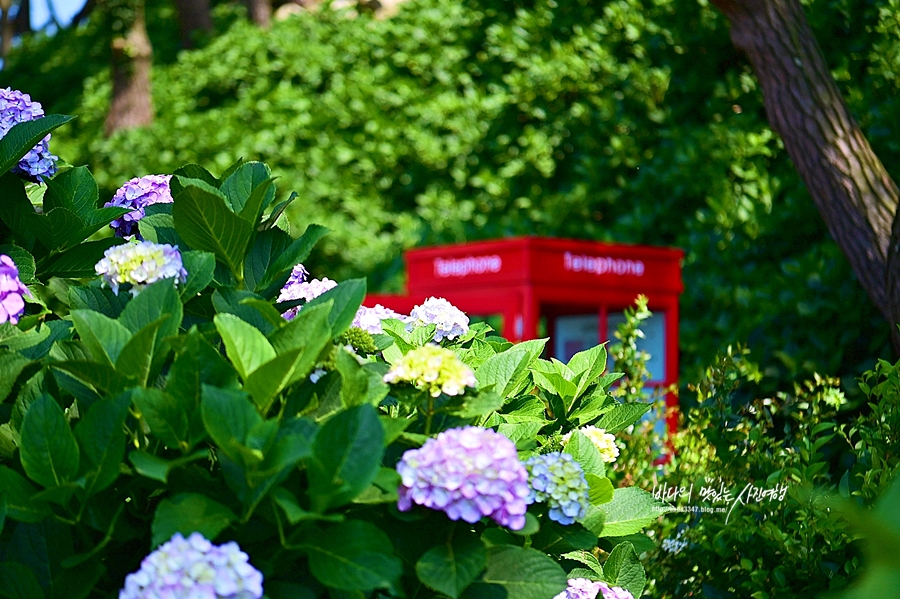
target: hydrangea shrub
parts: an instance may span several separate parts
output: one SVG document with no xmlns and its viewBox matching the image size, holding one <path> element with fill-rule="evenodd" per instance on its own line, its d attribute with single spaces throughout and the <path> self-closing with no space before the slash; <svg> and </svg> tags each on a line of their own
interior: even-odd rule
<svg viewBox="0 0 900 599">
<path fill-rule="evenodd" d="M 51 115 L 15 126 L 0 142 L 2 202 L 0 284 L 6 317 L 0 335 L 0 580 L 14 580 L 28 597 L 195 597 L 250 598 L 510 596 L 519 599 L 549 599 L 568 592 L 568 579 L 586 579 L 592 589 L 621 589 L 637 598 L 644 588 L 643 570 L 630 540 L 668 508 L 637 488 L 614 489 L 607 475 L 608 463 L 587 426 L 615 434 L 639 419 L 645 408 L 613 398 L 602 345 L 576 355 L 566 364 L 540 358 L 547 339 L 511 344 L 440 298 L 431 298 L 408 316 L 363 306 L 365 280 L 310 279 L 302 263 L 326 230 L 314 224 L 294 239 L 275 224 L 292 197 L 280 201 L 267 165 L 240 161 L 218 177 L 194 164 L 164 175 L 172 201 L 137 197 L 122 201 L 100 198 L 89 170 L 69 167 L 37 185 L 11 170 L 65 118 Z"/>
</svg>

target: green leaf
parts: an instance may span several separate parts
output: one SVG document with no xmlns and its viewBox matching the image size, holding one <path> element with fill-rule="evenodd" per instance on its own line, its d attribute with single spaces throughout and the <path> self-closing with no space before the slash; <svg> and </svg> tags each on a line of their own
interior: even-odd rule
<svg viewBox="0 0 900 599">
<path fill-rule="evenodd" d="M 19 376 L 23 371 L 32 361 L 18 353 L 6 351 L 0 351 L 0 401 L 4 400 L 9 395 Z"/>
<path fill-rule="evenodd" d="M 168 315 L 164 315 L 150 323 L 134 334 L 121 350 L 115 365 L 116 371 L 134 380 L 137 385 L 145 386 L 150 376 L 160 331 L 172 317 Z"/>
<path fill-rule="evenodd" d="M 0 140 L 0 173 L 8 171 L 39 142 L 50 132 L 76 117 L 72 116 L 52 114 L 29 121 L 18 123 L 11 128 Z"/>
<path fill-rule="evenodd" d="M 560 557 L 578 562 L 588 566 L 593 573 L 599 575 L 601 580 L 604 572 L 603 568 L 594 554 L 588 551 L 580 550 L 562 554 Z"/>
<path fill-rule="evenodd" d="M 416 563 L 416 572 L 420 580 L 428 587 L 453 599 L 458 599 L 462 593 L 477 577 L 487 564 L 487 551 L 481 539 L 475 534 L 454 534 L 450 542 L 435 547 L 426 552 Z"/>
<path fill-rule="evenodd" d="M 133 400 L 150 430 L 165 446 L 175 448 L 185 452 L 191 449 L 188 415 L 175 397 L 158 389 L 135 388 L 132 395 Z"/>
<path fill-rule="evenodd" d="M 576 396 L 580 396 L 594 380 L 602 374 L 606 368 L 607 362 L 607 353 L 604 345 L 599 345 L 587 350 L 577 353 L 569 360 L 568 365 L 571 370 L 576 373 L 577 387 Z"/>
<path fill-rule="evenodd" d="M 243 447 L 252 429 L 262 422 L 262 418 L 256 410 L 246 393 L 221 389 L 207 385 L 202 386 L 201 417 L 208 434 L 224 453 L 238 464 L 243 464 Z"/>
<path fill-rule="evenodd" d="M 303 349 L 297 349 L 276 356 L 264 364 L 255 369 L 247 378 L 244 385 L 244 390 L 250 393 L 261 412 L 265 414 L 278 394 L 287 387 L 295 373 L 295 369 L 303 357 Z"/>
<path fill-rule="evenodd" d="M 264 276 L 255 289 L 269 300 L 274 296 L 287 279 L 291 271 L 295 265 L 304 261 L 317 242 L 328 233 L 328 229 L 319 225 L 311 224 L 307 228 L 304 233 L 286 248 L 267 269 Z"/>
<path fill-rule="evenodd" d="M 567 586 L 566 574 L 554 560 L 540 551 L 507 545 L 489 548 L 487 569 L 482 578 L 485 583 L 499 585 L 506 589 L 508 597 L 519 599 L 546 599 L 562 592 Z"/>
<path fill-rule="evenodd" d="M 124 243 L 122 239 L 116 238 L 107 238 L 101 240 L 84 242 L 61 254 L 47 264 L 42 266 L 40 272 L 41 277 L 45 278 L 53 276 L 64 278 L 82 278 L 96 276 L 95 265 L 103 258 L 104 254 L 109 248 Z"/>
<path fill-rule="evenodd" d="M 401 485 L 401 479 L 399 474 L 395 469 L 382 467 L 372 484 L 364 491 L 353 500 L 353 503 L 364 504 L 397 503 L 399 497 L 398 490 Z"/>
<path fill-rule="evenodd" d="M 97 183 L 86 166 L 80 166 L 61 172 L 54 177 L 46 180 L 47 189 L 44 195 L 43 206 L 45 212 L 57 207 L 68 208 L 86 222 L 90 221 L 98 207 L 99 191 Z"/>
<path fill-rule="evenodd" d="M 270 168 L 262 162 L 253 161 L 242 164 L 223 180 L 219 188 L 228 200 L 233 212 L 242 213 L 246 207 L 250 205 L 246 215 L 240 214 L 241 217 L 255 225 L 263 208 L 274 199 L 275 193 L 274 186 L 269 186 L 272 180 Z M 261 197 L 251 201 L 251 197 L 257 191 L 261 191 Z"/>
<path fill-rule="evenodd" d="M 139 474 L 151 479 L 166 483 L 168 476 L 172 470 L 197 460 L 210 458 L 210 454 L 208 450 L 205 449 L 196 451 L 192 454 L 173 460 L 165 460 L 154 455 L 139 451 L 133 451 L 129 453 L 128 458 Z"/>
<path fill-rule="evenodd" d="M 264 290 L 258 286 L 265 276 L 267 270 L 281 255 L 293 241 L 289 235 L 280 229 L 274 229 L 261 232 L 256 235 L 251 248 L 246 257 L 244 267 L 245 284 L 248 289 L 253 289 L 260 293 Z"/>
<path fill-rule="evenodd" d="M 313 446 L 313 456 L 308 462 L 309 493 L 313 509 L 322 512 L 329 508 L 344 505 L 352 500 L 372 483 L 379 471 L 384 450 L 384 431 L 374 408 L 367 403 L 336 414 L 324 424 L 315 439 Z"/>
<path fill-rule="evenodd" d="M 70 209 L 59 207 L 42 214 L 33 213 L 23 216 L 23 224 L 30 233 L 35 237 L 49 250 L 72 246 L 82 241 L 94 231 L 86 230 L 85 223 Z"/>
<path fill-rule="evenodd" d="M 183 318 L 183 307 L 173 279 L 163 279 L 147 286 L 125 306 L 118 321 L 128 328 L 132 333 L 136 333 L 166 315 L 171 315 L 170 319 L 164 322 L 159 331 L 159 337 L 163 338 L 177 334 Z"/>
<path fill-rule="evenodd" d="M 157 547 L 168 540 L 176 533 L 181 533 L 185 538 L 194 532 L 200 532 L 203 536 L 212 541 L 237 518 L 230 509 L 218 502 L 203 495 L 195 493 L 183 493 L 163 500 L 156 509 L 151 527 L 152 536 L 151 547 Z"/>
<path fill-rule="evenodd" d="M 15 264 L 19 272 L 19 279 L 26 285 L 36 282 L 35 275 L 35 260 L 31 253 L 21 247 L 10 244 L 4 244 L 0 246 L 0 253 L 9 256 Z"/>
<path fill-rule="evenodd" d="M 391 588 L 395 587 L 402 572 L 402 561 L 393 554 L 391 540 L 383 531 L 373 524 L 363 521 L 350 520 L 328 528 L 321 534 L 310 536 L 310 541 L 305 546 L 309 555 L 309 566 L 312 573 L 323 585 L 331 588 L 349 591 L 369 591 L 379 588 Z"/>
<path fill-rule="evenodd" d="M 615 489 L 612 501 L 596 508 L 605 514 L 605 520 L 602 532 L 602 537 L 612 537 L 623 536 L 636 533 L 663 514 L 672 511 L 673 507 L 654 498 L 652 494 L 636 487 Z"/>
<path fill-rule="evenodd" d="M 125 345 L 132 338 L 132 332 L 118 321 L 97 312 L 89 310 L 72 310 L 70 314 L 76 330 L 80 337 L 82 342 L 90 353 L 92 359 L 96 362 L 112 368 Z"/>
<path fill-rule="evenodd" d="M 32 569 L 20 563 L 11 561 L 2 561 L 0 565 L 0 596 L 10 599 L 44 599 L 45 595 L 38 579 Z"/>
<path fill-rule="evenodd" d="M 216 312 L 232 314 L 254 326 L 266 335 L 270 334 L 279 327 L 274 326 L 265 315 L 245 301 L 252 299 L 262 299 L 257 295 L 248 291 L 244 291 L 226 287 L 219 287 L 212 295 L 212 303 Z"/>
<path fill-rule="evenodd" d="M 479 388 L 483 388 L 489 385 L 494 385 L 494 391 L 504 397 L 508 396 L 509 391 L 516 386 L 524 375 L 531 358 L 527 352 L 516 349 L 496 354 L 487 359 L 475 372 Z"/>
<path fill-rule="evenodd" d="M 126 440 L 124 424 L 131 403 L 129 394 L 124 394 L 116 398 L 103 400 L 94 404 L 80 422 L 75 426 L 74 433 L 80 445 L 83 458 L 81 466 L 86 478 L 85 491 L 87 496 L 100 492 L 114 482 L 120 472 L 120 465 L 124 457 Z"/>
<path fill-rule="evenodd" d="M 183 166 L 175 170 L 170 181 L 170 193 L 173 198 L 180 194 L 183 190 L 182 180 L 198 180 L 217 190 L 220 185 L 220 181 L 207 170 L 199 165 L 191 163 Z"/>
<path fill-rule="evenodd" d="M 297 524 L 298 522 L 312 520 L 340 522 L 345 518 L 341 515 L 330 515 L 324 516 L 317 513 L 304 510 L 300 505 L 297 499 L 293 494 L 282 487 L 278 487 L 271 494 L 273 501 L 281 508 L 291 525 Z"/>
<path fill-rule="evenodd" d="M 259 221 L 263 211 L 274 198 L 275 194 L 275 187 L 272 183 L 276 177 L 270 177 L 257 185 L 250 194 L 245 203 L 239 212 L 239 216 L 252 224 L 256 227 Z"/>
<path fill-rule="evenodd" d="M 645 573 L 632 544 L 628 542 L 624 542 L 615 546 L 604 564 L 603 572 L 605 581 L 612 586 L 618 586 L 630 592 L 633 597 L 641 597 L 646 581 Z"/>
<path fill-rule="evenodd" d="M 589 485 L 589 499 L 591 504 L 595 506 L 610 502 L 613 498 L 614 488 L 609 478 L 590 473 L 585 477 Z"/>
<path fill-rule="evenodd" d="M 614 434 L 623 430 L 641 418 L 647 412 L 651 409 L 651 405 L 642 403 L 629 403 L 617 406 L 605 414 L 595 425 L 598 428 L 605 429 L 607 433 Z"/>
<path fill-rule="evenodd" d="M 573 456 L 576 462 L 580 464 L 585 472 L 601 477 L 605 477 L 606 473 L 606 466 L 598 449 L 587 436 L 577 430 L 573 430 L 569 439 L 565 446 L 563 451 Z"/>
<path fill-rule="evenodd" d="M 0 499 L 6 504 L 6 516 L 18 521 L 33 523 L 41 521 L 50 514 L 50 509 L 46 502 L 39 499 L 33 499 L 39 491 L 28 480 L 15 471 L 6 466 L 0 465 Z"/>
<path fill-rule="evenodd" d="M 188 274 L 185 282 L 181 287 L 180 296 L 186 300 L 196 295 L 202 291 L 212 282 L 215 268 L 215 257 L 212 253 L 201 251 L 189 251 L 182 253 L 182 261 L 184 269 Z"/>
<path fill-rule="evenodd" d="M 243 279 L 243 261 L 253 230 L 253 225 L 242 219 L 228 208 L 225 197 L 213 187 L 201 185 L 199 181 L 172 177 L 179 180 L 183 188 L 174 201 L 172 210 L 177 234 L 194 249 L 212 252 L 227 266 L 238 280 Z"/>
<path fill-rule="evenodd" d="M 56 362 L 52 363 L 52 367 L 66 372 L 94 388 L 95 390 L 116 396 L 134 382 L 118 373 L 110 366 L 93 362 L 77 360 L 68 360 L 70 361 Z"/>
<path fill-rule="evenodd" d="M 130 295 L 125 293 L 116 296 L 111 289 L 97 286 L 73 286 L 68 288 L 67 297 L 71 309 L 93 310 L 113 319 L 118 318 L 125 306 L 129 303 Z"/>
<path fill-rule="evenodd" d="M 330 314 L 328 318 L 334 337 L 344 333 L 350 326 L 366 294 L 366 279 L 352 279 L 341 283 L 305 304 L 303 309 L 333 302 Z"/>
<path fill-rule="evenodd" d="M 302 351 L 301 358 L 293 367 L 293 375 L 289 378 L 288 385 L 296 382 L 306 377 L 312 370 L 321 352 L 332 341 L 331 329 L 328 323 L 328 316 L 332 310 L 329 304 L 304 309 L 288 324 L 272 333 L 269 338 L 276 352 L 282 354 L 298 350 Z"/>
<path fill-rule="evenodd" d="M 214 318 L 214 323 L 225 345 L 227 356 L 243 380 L 247 380 L 252 373 L 263 364 L 270 361 L 276 357 L 276 353 L 272 345 L 256 327 L 231 314 L 217 314 Z"/>
<path fill-rule="evenodd" d="M 54 488 L 74 479 L 78 473 L 79 463 L 79 449 L 63 412 L 54 399 L 47 395 L 43 395 L 30 405 L 23 421 L 20 433 L 20 457 L 23 468 L 29 478 L 47 488 Z"/>
</svg>

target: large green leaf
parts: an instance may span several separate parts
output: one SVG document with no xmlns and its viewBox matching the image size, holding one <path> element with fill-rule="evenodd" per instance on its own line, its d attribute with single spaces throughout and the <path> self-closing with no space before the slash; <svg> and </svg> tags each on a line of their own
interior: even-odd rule
<svg viewBox="0 0 900 599">
<path fill-rule="evenodd" d="M 173 216 L 177 233 L 195 250 L 209 251 L 216 255 L 231 271 L 239 280 L 243 278 L 243 262 L 253 231 L 253 225 L 237 215 L 227 206 L 225 197 L 213 187 L 203 184 L 198 181 L 173 177 L 179 180 L 183 188 L 173 203 Z"/>
<path fill-rule="evenodd" d="M 246 381 L 251 374 L 263 364 L 270 361 L 276 357 L 276 353 L 272 345 L 259 329 L 232 314 L 222 313 L 214 317 L 215 326 L 223 340 L 226 350 L 226 355 L 242 378 Z"/>
<path fill-rule="evenodd" d="M 369 591 L 379 588 L 392 588 L 396 586 L 402 570 L 402 561 L 393 554 L 391 540 L 383 531 L 373 524 L 363 521 L 351 520 L 328 528 L 322 534 L 310 535 L 310 540 L 304 545 L 309 555 L 309 567 L 314 576 L 325 586 L 346 591 Z"/>
<path fill-rule="evenodd" d="M 275 188 L 271 183 L 274 179 L 268 166 L 261 162 L 251 161 L 242 164 L 223 180 L 219 188 L 228 200 L 232 210 L 256 226 L 261 210 L 275 198 Z M 257 198 L 252 198 L 253 194 L 257 192 L 261 195 Z"/>
<path fill-rule="evenodd" d="M 636 533 L 663 514 L 674 510 L 671 506 L 654 498 L 652 494 L 637 487 L 615 488 L 612 501 L 596 507 L 605 517 L 602 532 L 602 537 L 617 537 Z"/>
<path fill-rule="evenodd" d="M 0 171 L 0 195 L 3 199 L 3 208 L 0 212 L 0 218 L 13 233 L 18 243 L 24 247 L 32 248 L 34 237 L 26 223 L 28 215 L 34 214 L 35 210 L 27 195 L 22 180 L 12 173 Z"/>
<path fill-rule="evenodd" d="M 599 451 L 589 438 L 578 430 L 574 430 L 564 448 L 564 452 L 572 455 L 576 462 L 580 464 L 585 472 L 601 477 L 605 477 L 606 473 L 606 466 Z"/>
<path fill-rule="evenodd" d="M 110 288 L 93 285 L 73 286 L 68 288 L 67 297 L 71 309 L 81 309 L 92 310 L 114 319 L 118 318 L 129 301 L 131 294 L 124 293 L 120 295 L 114 294 Z"/>
<path fill-rule="evenodd" d="M 336 414 L 324 424 L 315 439 L 313 447 L 314 456 L 308 460 L 309 493 L 313 510 L 322 512 L 331 507 L 336 507 L 346 504 L 369 486 L 379 472 L 384 451 L 384 430 L 375 410 L 370 404 L 364 404 Z"/>
<path fill-rule="evenodd" d="M 287 279 L 294 266 L 307 258 L 310 252 L 317 242 L 328 233 L 328 229 L 319 225 L 310 224 L 302 235 L 289 245 L 275 260 L 267 269 L 263 278 L 256 286 L 256 290 L 268 299 L 274 296 Z"/>
<path fill-rule="evenodd" d="M 426 552 L 416 564 L 416 572 L 420 580 L 428 587 L 453 599 L 457 599 L 462 593 L 477 577 L 487 564 L 487 550 L 478 535 L 456 533 L 449 542 L 435 547 Z"/>
<path fill-rule="evenodd" d="M 617 406 L 608 412 L 597 422 L 595 426 L 605 430 L 609 433 L 614 434 L 623 430 L 641 418 L 647 412 L 651 409 L 651 405 L 642 403 L 629 403 Z"/>
<path fill-rule="evenodd" d="M 133 392 L 133 401 L 150 430 L 164 445 L 186 452 L 191 448 L 190 437 L 190 425 L 187 412 L 173 395 L 158 389 L 137 388 Z"/>
<path fill-rule="evenodd" d="M 604 564 L 603 571 L 603 579 L 611 585 L 623 588 L 631 593 L 633 597 L 639 597 L 643 594 L 643 590 L 646 582 L 646 576 L 642 565 L 636 553 L 633 545 L 629 542 L 624 542 L 615 546 Z"/>
<path fill-rule="evenodd" d="M 580 396 L 594 380 L 602 374 L 606 368 L 607 360 L 607 354 L 605 346 L 599 345 L 584 351 L 576 353 L 569 361 L 568 365 L 571 370 L 576 373 L 577 387 L 576 396 Z"/>
<path fill-rule="evenodd" d="M 157 348 L 161 330 L 172 317 L 168 315 L 164 315 L 150 323 L 133 335 L 125 345 L 115 363 L 116 371 L 134 380 L 137 385 L 145 386 L 151 376 L 154 358 L 157 354 Z"/>
<path fill-rule="evenodd" d="M 221 389 L 203 384 L 201 403 L 201 417 L 208 434 L 224 453 L 239 464 L 243 464 L 244 444 L 251 431 L 262 422 L 262 418 L 258 413 L 246 393 Z"/>
<path fill-rule="evenodd" d="M 53 398 L 47 395 L 43 395 L 30 405 L 24 418 L 20 432 L 20 457 L 22 465 L 29 478 L 47 488 L 54 488 L 74 479 L 77 475 L 80 461 L 78 445 L 62 410 Z"/>
<path fill-rule="evenodd" d="M 46 502 L 32 497 L 39 491 L 29 481 L 17 472 L 6 466 L 0 465 L 0 502 L 4 502 L 6 506 L 6 515 L 11 518 L 23 522 L 37 522 L 42 520 L 50 514 L 50 509 Z"/>
<path fill-rule="evenodd" d="M 85 479 L 85 493 L 89 496 L 101 491 L 113 483 L 120 473 L 120 466 L 124 456 L 126 439 L 124 428 L 124 423 L 128 413 L 131 401 L 130 395 L 126 393 L 116 398 L 100 401 L 93 405 L 84 417 L 75 427 L 74 434 L 81 448 L 82 462 L 81 466 Z"/>
<path fill-rule="evenodd" d="M 152 536 L 151 547 L 157 547 L 168 540 L 177 532 L 186 537 L 195 532 L 199 532 L 209 540 L 214 540 L 229 524 L 237 519 L 234 513 L 227 507 L 205 495 L 194 493 L 184 493 L 162 500 L 156 510 L 151 528 Z"/>
<path fill-rule="evenodd" d="M 524 374 L 531 358 L 527 352 L 516 349 L 496 354 L 487 359 L 475 372 L 479 390 L 489 385 L 494 385 L 494 392 L 506 397 L 509 391 L 518 385 L 520 379 Z"/>
<path fill-rule="evenodd" d="M 332 334 L 336 336 L 346 331 L 352 323 L 360 306 L 366 295 L 366 279 L 352 279 L 341 283 L 305 304 L 304 309 L 329 302 L 333 302 L 329 318 L 329 323 L 332 329 Z"/>
<path fill-rule="evenodd" d="M 163 279 L 147 286 L 125 306 L 119 318 L 119 322 L 129 329 L 132 333 L 136 333 L 166 315 L 171 315 L 171 319 L 164 321 L 158 335 L 162 338 L 176 334 L 182 321 L 183 313 L 183 307 L 173 279 Z"/>
<path fill-rule="evenodd" d="M 0 401 L 4 400 L 9 394 L 16 382 L 19 376 L 23 371 L 32 361 L 24 356 L 16 352 L 0 350 Z"/>
<path fill-rule="evenodd" d="M 6 172 L 18 163 L 21 158 L 26 154 L 49 133 L 63 124 L 75 118 L 74 116 L 52 114 L 34 120 L 18 123 L 11 128 L 0 140 L 0 173 Z"/>
<path fill-rule="evenodd" d="M 182 260 L 184 269 L 187 273 L 187 277 L 185 282 L 181 287 L 180 293 L 182 298 L 189 299 L 202 291 L 213 281 L 215 268 L 215 257 L 212 253 L 201 251 L 188 251 L 182 253 Z"/>
<path fill-rule="evenodd" d="M 36 270 L 34 257 L 26 249 L 10 244 L 0 245 L 0 253 L 9 256 L 15 264 L 19 272 L 19 278 L 21 282 L 27 285 L 35 282 L 35 276 Z"/>
<path fill-rule="evenodd" d="M 264 364 L 255 369 L 247 378 L 243 388 L 251 395 L 262 413 L 265 414 L 278 394 L 286 388 L 294 375 L 296 367 L 300 364 L 303 354 L 302 349 L 296 349 L 276 356 Z"/>
<path fill-rule="evenodd" d="M 99 191 L 97 183 L 86 165 L 66 170 L 47 180 L 47 189 L 44 195 L 43 206 L 45 213 L 57 207 L 67 208 L 76 214 L 83 222 L 91 222 L 93 216 L 98 207 Z"/>
<path fill-rule="evenodd" d="M 27 566 L 15 561 L 2 561 L 0 565 L 0 596 L 9 599 L 42 599 L 46 596 L 35 573 Z"/>
<path fill-rule="evenodd" d="M 120 353 L 132 336 L 132 332 L 119 322 L 92 310 L 72 310 L 70 314 L 76 330 L 94 361 L 112 368 L 118 358 Z"/>
<path fill-rule="evenodd" d="M 124 243 L 122 239 L 112 237 L 99 240 L 81 243 L 59 255 L 51 261 L 41 267 L 39 273 L 42 278 L 54 276 L 64 278 L 82 278 L 96 276 L 95 265 L 103 258 L 104 254 L 110 247 Z"/>
<path fill-rule="evenodd" d="M 540 551 L 507 545 L 492 547 L 489 551 L 487 569 L 482 577 L 483 583 L 499 585 L 506 589 L 508 597 L 519 599 L 546 599 L 562 592 L 567 586 L 566 574 L 554 560 Z"/>
</svg>

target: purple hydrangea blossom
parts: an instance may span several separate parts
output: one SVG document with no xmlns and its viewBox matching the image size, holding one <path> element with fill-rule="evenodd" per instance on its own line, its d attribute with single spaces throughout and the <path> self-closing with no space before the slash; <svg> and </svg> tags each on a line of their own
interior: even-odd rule
<svg viewBox="0 0 900 599">
<path fill-rule="evenodd" d="M 564 591 L 552 599 L 597 599 L 601 597 L 604 599 L 634 599 L 630 592 L 620 587 L 609 587 L 606 583 L 598 581 L 593 581 L 583 578 L 568 579 L 568 588 Z"/>
<path fill-rule="evenodd" d="M 10 88 L 0 89 L 0 138 L 4 137 L 14 125 L 44 117 L 44 112 L 40 103 L 32 101 L 29 95 Z M 49 148 L 50 133 L 40 141 L 13 167 L 12 171 L 23 175 L 30 180 L 39 181 L 53 176 L 57 172 L 56 162 L 59 158 L 50 153 Z"/>
<path fill-rule="evenodd" d="M 195 531 L 186 540 L 179 532 L 144 559 L 138 571 L 130 574 L 126 577 L 124 588 L 119 592 L 119 599 L 165 598 L 170 599 L 260 599 L 263 593 L 262 574 L 249 563 L 247 554 L 242 551 L 236 543 L 231 542 L 218 546 L 214 545 L 201 534 Z"/>
<path fill-rule="evenodd" d="M 438 342 L 445 338 L 452 340 L 469 331 L 469 319 L 464 313 L 444 298 L 431 297 L 412 309 L 408 322 L 407 330 L 410 331 L 417 326 L 425 326 L 429 324 L 435 324 L 436 328 L 433 341 Z"/>
<path fill-rule="evenodd" d="M 0 324 L 7 322 L 17 325 L 19 317 L 24 313 L 25 304 L 23 295 L 32 295 L 19 278 L 19 271 L 13 260 L 9 256 L 0 254 Z"/>
<path fill-rule="evenodd" d="M 337 286 L 337 282 L 327 278 L 307 280 L 309 273 L 302 264 L 298 264 L 293 269 L 290 277 L 283 287 L 276 301 L 281 302 L 300 300 L 309 301 L 316 297 Z M 303 306 L 296 306 L 285 311 L 282 316 L 287 320 L 292 320 Z"/>
<path fill-rule="evenodd" d="M 379 334 L 384 332 L 381 322 L 386 319 L 392 319 L 405 320 L 409 318 L 379 304 L 373 308 L 369 308 L 364 306 L 360 306 L 351 326 L 362 329 L 372 334 Z"/>
<path fill-rule="evenodd" d="M 120 283 L 128 283 L 132 284 L 131 293 L 135 295 L 146 286 L 166 278 L 174 278 L 182 283 L 186 280 L 187 272 L 183 267 L 181 255 L 177 247 L 166 244 L 157 244 L 152 242 L 132 240 L 128 243 L 111 247 L 104 253 L 104 257 L 95 266 L 96 273 L 103 277 L 103 282 L 109 285 L 117 295 Z"/>
<path fill-rule="evenodd" d="M 524 528 L 529 494 L 526 469 L 518 458 L 515 445 L 506 437 L 492 430 L 478 427 L 466 427 L 444 431 L 418 449 L 406 451 L 396 467 L 402 481 L 399 490 L 398 509 L 406 511 L 416 504 L 432 509 L 444 511 L 452 520 L 463 520 L 472 524 L 486 516 L 515 531 Z"/>
<path fill-rule="evenodd" d="M 114 229 L 117 236 L 125 238 L 135 237 L 142 239 L 139 233 L 138 223 L 145 215 L 145 207 L 152 204 L 173 202 L 170 189 L 170 183 L 171 175 L 148 175 L 143 177 L 131 179 L 118 189 L 112 200 L 106 203 L 104 207 L 121 207 L 133 209 L 132 211 L 111 222 L 110 227 Z"/>
<path fill-rule="evenodd" d="M 548 503 L 549 509 L 549 518 L 566 526 L 584 518 L 589 504 L 589 487 L 582 468 L 569 453 L 556 452 L 530 457 L 525 463 L 529 473 L 529 484 L 531 488 L 530 499 L 535 502 Z"/>
</svg>

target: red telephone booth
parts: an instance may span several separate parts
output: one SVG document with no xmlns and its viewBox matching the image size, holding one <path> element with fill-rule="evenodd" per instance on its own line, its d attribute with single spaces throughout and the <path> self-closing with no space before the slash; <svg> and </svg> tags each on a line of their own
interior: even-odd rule
<svg viewBox="0 0 900 599">
<path fill-rule="evenodd" d="M 642 328 L 645 335 L 642 348 L 652 354 L 648 366 L 651 378 L 647 386 L 664 386 L 677 381 L 678 361 L 678 298 L 683 289 L 681 274 L 682 249 L 601 243 L 589 241 L 536 237 L 521 237 L 508 239 L 414 249 L 406 253 L 409 292 L 405 295 L 370 294 L 364 304 L 372 306 L 377 303 L 407 314 L 415 306 L 431 296 L 443 297 L 472 317 L 498 315 L 502 318 L 501 334 L 512 342 L 537 338 L 541 319 L 545 319 L 549 354 L 565 362 L 575 353 L 609 339 L 623 318 L 623 310 L 632 305 L 638 293 L 646 295 L 653 315 Z M 668 397 L 667 403 L 672 404 L 676 398 Z"/>
</svg>

